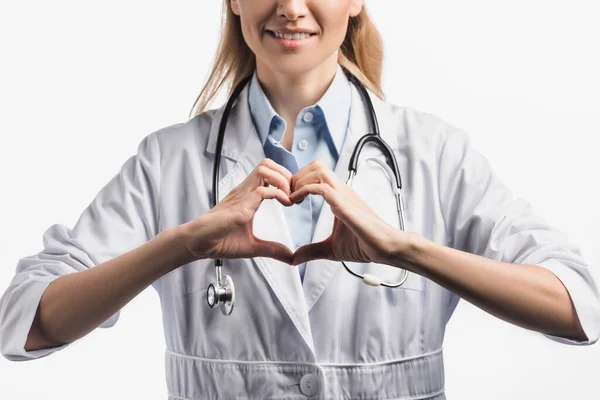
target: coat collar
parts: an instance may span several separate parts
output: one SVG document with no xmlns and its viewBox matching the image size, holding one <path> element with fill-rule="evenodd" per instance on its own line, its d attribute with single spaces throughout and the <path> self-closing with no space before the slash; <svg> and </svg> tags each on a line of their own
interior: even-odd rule
<svg viewBox="0 0 600 400">
<path fill-rule="evenodd" d="M 303 284 L 301 280 L 297 268 L 270 258 L 257 257 L 252 259 L 264 277 L 309 347 L 314 353 L 314 347 L 308 314 L 336 272 L 343 267 L 340 262 L 325 260 L 308 261 Z M 266 156 L 258 134 L 252 122 L 248 101 L 248 84 L 242 92 L 232 108 L 223 141 L 222 156 L 234 161 L 234 164 L 222 162 L 219 183 L 220 200 L 244 180 Z M 352 85 L 350 123 L 334 172 L 345 183 L 348 177 L 348 164 L 356 143 L 365 134 L 371 132 L 368 111 L 357 88 Z M 286 220 L 283 207 L 275 200 L 264 200 L 254 217 L 254 235 L 265 240 L 279 241 L 294 250 L 293 242 Z M 385 103 L 369 92 L 377 115 L 382 137 L 393 150 L 398 147 L 397 133 L 390 119 L 391 114 L 388 107 Z M 324 202 L 314 231 L 313 242 L 324 240 L 331 234 L 334 217 L 329 206 Z M 205 152 L 215 154 L 219 127 L 224 110 L 224 106 L 214 112 Z"/>
</svg>

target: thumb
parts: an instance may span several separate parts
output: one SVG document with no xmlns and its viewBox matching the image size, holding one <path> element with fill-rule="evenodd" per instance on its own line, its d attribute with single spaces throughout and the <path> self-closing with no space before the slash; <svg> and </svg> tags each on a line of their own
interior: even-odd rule
<svg viewBox="0 0 600 400">
<path fill-rule="evenodd" d="M 328 239 L 323 241 L 304 245 L 298 248 L 293 255 L 293 265 L 298 265 L 303 263 L 309 261 L 317 259 L 328 259 L 333 260 L 333 254 L 332 249 L 331 240 Z"/>
<path fill-rule="evenodd" d="M 291 264 L 293 260 L 293 252 L 286 246 L 279 242 L 267 241 L 257 238 L 255 238 L 254 249 L 254 257 L 266 257 L 275 259 L 288 264 Z"/>
</svg>

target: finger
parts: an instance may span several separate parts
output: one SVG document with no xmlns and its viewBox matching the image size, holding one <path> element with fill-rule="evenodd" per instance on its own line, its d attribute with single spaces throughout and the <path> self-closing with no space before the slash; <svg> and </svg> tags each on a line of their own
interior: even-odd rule
<svg viewBox="0 0 600 400">
<path fill-rule="evenodd" d="M 264 182 L 268 184 L 266 186 L 271 185 L 276 187 L 284 192 L 289 195 L 290 193 L 290 183 L 288 179 L 278 171 L 270 168 L 264 165 L 259 165 L 255 170 L 258 178 L 256 182 L 256 186 L 265 186 Z"/>
<path fill-rule="evenodd" d="M 314 183 L 305 185 L 297 191 L 292 192 L 289 197 L 292 202 L 296 203 L 301 203 L 308 194 L 315 194 L 320 195 L 324 197 L 328 204 L 334 205 L 336 196 L 336 191 L 329 184 L 325 183 Z"/>
<path fill-rule="evenodd" d="M 312 260 L 319 259 L 327 259 L 332 260 L 334 259 L 332 249 L 331 240 L 326 240 L 320 242 L 308 244 L 302 246 L 297 249 L 293 255 L 293 265 L 298 265 Z"/>
<path fill-rule="evenodd" d="M 288 169 L 269 158 L 266 158 L 261 161 L 261 164 L 266 166 L 269 168 L 274 170 L 278 172 L 285 177 L 288 182 L 290 182 L 292 177 L 292 174 Z"/>
<path fill-rule="evenodd" d="M 291 189 L 293 193 L 299 190 L 304 186 L 309 184 L 318 183 L 326 183 L 333 187 L 332 183 L 329 177 L 323 169 L 316 169 L 307 173 L 300 177 L 295 181 L 294 181 Z"/>
<path fill-rule="evenodd" d="M 254 208 L 254 211 L 256 211 L 264 199 L 275 199 L 285 206 L 290 206 L 294 204 L 289 198 L 289 196 L 284 192 L 282 190 L 275 187 L 267 187 L 259 186 L 254 190 L 252 198 L 252 204 Z"/>
<path fill-rule="evenodd" d="M 323 162 L 319 160 L 315 160 L 301 168 L 293 174 L 291 180 L 293 189 L 295 183 L 296 182 L 305 175 L 319 169 L 325 168 L 325 166 Z"/>
<path fill-rule="evenodd" d="M 254 257 L 267 257 L 281 261 L 291 265 L 293 261 L 294 253 L 286 246 L 281 243 L 263 240 L 256 237 L 253 247 L 254 253 Z"/>
</svg>

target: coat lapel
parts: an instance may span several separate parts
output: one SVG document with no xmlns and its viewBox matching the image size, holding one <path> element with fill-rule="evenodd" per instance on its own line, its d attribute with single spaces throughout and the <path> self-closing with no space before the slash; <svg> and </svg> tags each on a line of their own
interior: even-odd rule
<svg viewBox="0 0 600 400">
<path fill-rule="evenodd" d="M 363 102 L 361 95 L 357 88 L 352 84 L 352 91 L 351 112 L 349 128 L 337 162 L 334 172 L 343 182 L 347 181 L 349 173 L 348 167 L 351 156 L 357 142 L 364 134 L 374 132 L 370 125 L 368 109 Z M 341 262 L 321 259 L 307 262 L 303 285 L 304 295 L 309 312 L 325 289 L 327 285 L 340 268 L 343 269 Z M 390 112 L 382 101 L 369 92 L 373 103 L 380 128 L 380 133 L 385 142 L 394 150 L 397 146 L 397 137 L 390 120 Z M 329 237 L 332 231 L 334 216 L 329 205 L 324 202 L 317 221 L 312 241 L 314 243 L 324 240 Z M 374 146 L 366 145 L 361 153 L 360 161 L 367 157 L 383 156 L 382 152 Z M 359 164 L 359 175 L 362 171 Z"/>
<path fill-rule="evenodd" d="M 248 103 L 248 84 L 240 95 L 231 112 L 224 137 L 220 170 L 219 189 L 219 200 L 223 199 L 227 194 L 242 182 L 265 157 L 265 153 L 251 118 Z M 314 351 L 314 347 L 308 314 L 301 281 L 297 269 L 290 265 L 271 258 L 256 257 L 251 260 L 261 272 L 280 302 L 310 348 Z M 285 216 L 283 207 L 278 201 L 274 200 L 264 200 L 255 214 L 253 227 L 255 236 L 261 239 L 280 242 L 294 251 L 294 246 Z M 207 148 L 207 152 L 215 154 L 219 127 L 224 106 L 216 112 L 212 123 Z"/>
</svg>

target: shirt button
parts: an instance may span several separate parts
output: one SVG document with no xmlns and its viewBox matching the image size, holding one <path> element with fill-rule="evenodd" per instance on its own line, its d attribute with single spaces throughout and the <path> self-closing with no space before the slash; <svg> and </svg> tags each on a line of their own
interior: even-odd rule
<svg viewBox="0 0 600 400">
<path fill-rule="evenodd" d="M 298 142 L 298 146 L 300 150 L 304 150 L 308 147 L 308 143 L 306 139 L 303 139 Z"/>
<path fill-rule="evenodd" d="M 313 114 L 310 112 L 306 112 L 303 116 L 303 121 L 307 123 L 311 123 L 309 122 L 313 121 Z"/>
<path fill-rule="evenodd" d="M 315 396 L 319 391 L 320 383 L 318 377 L 312 374 L 306 374 L 301 378 L 300 385 L 301 392 L 306 396 L 309 397 Z"/>
</svg>

